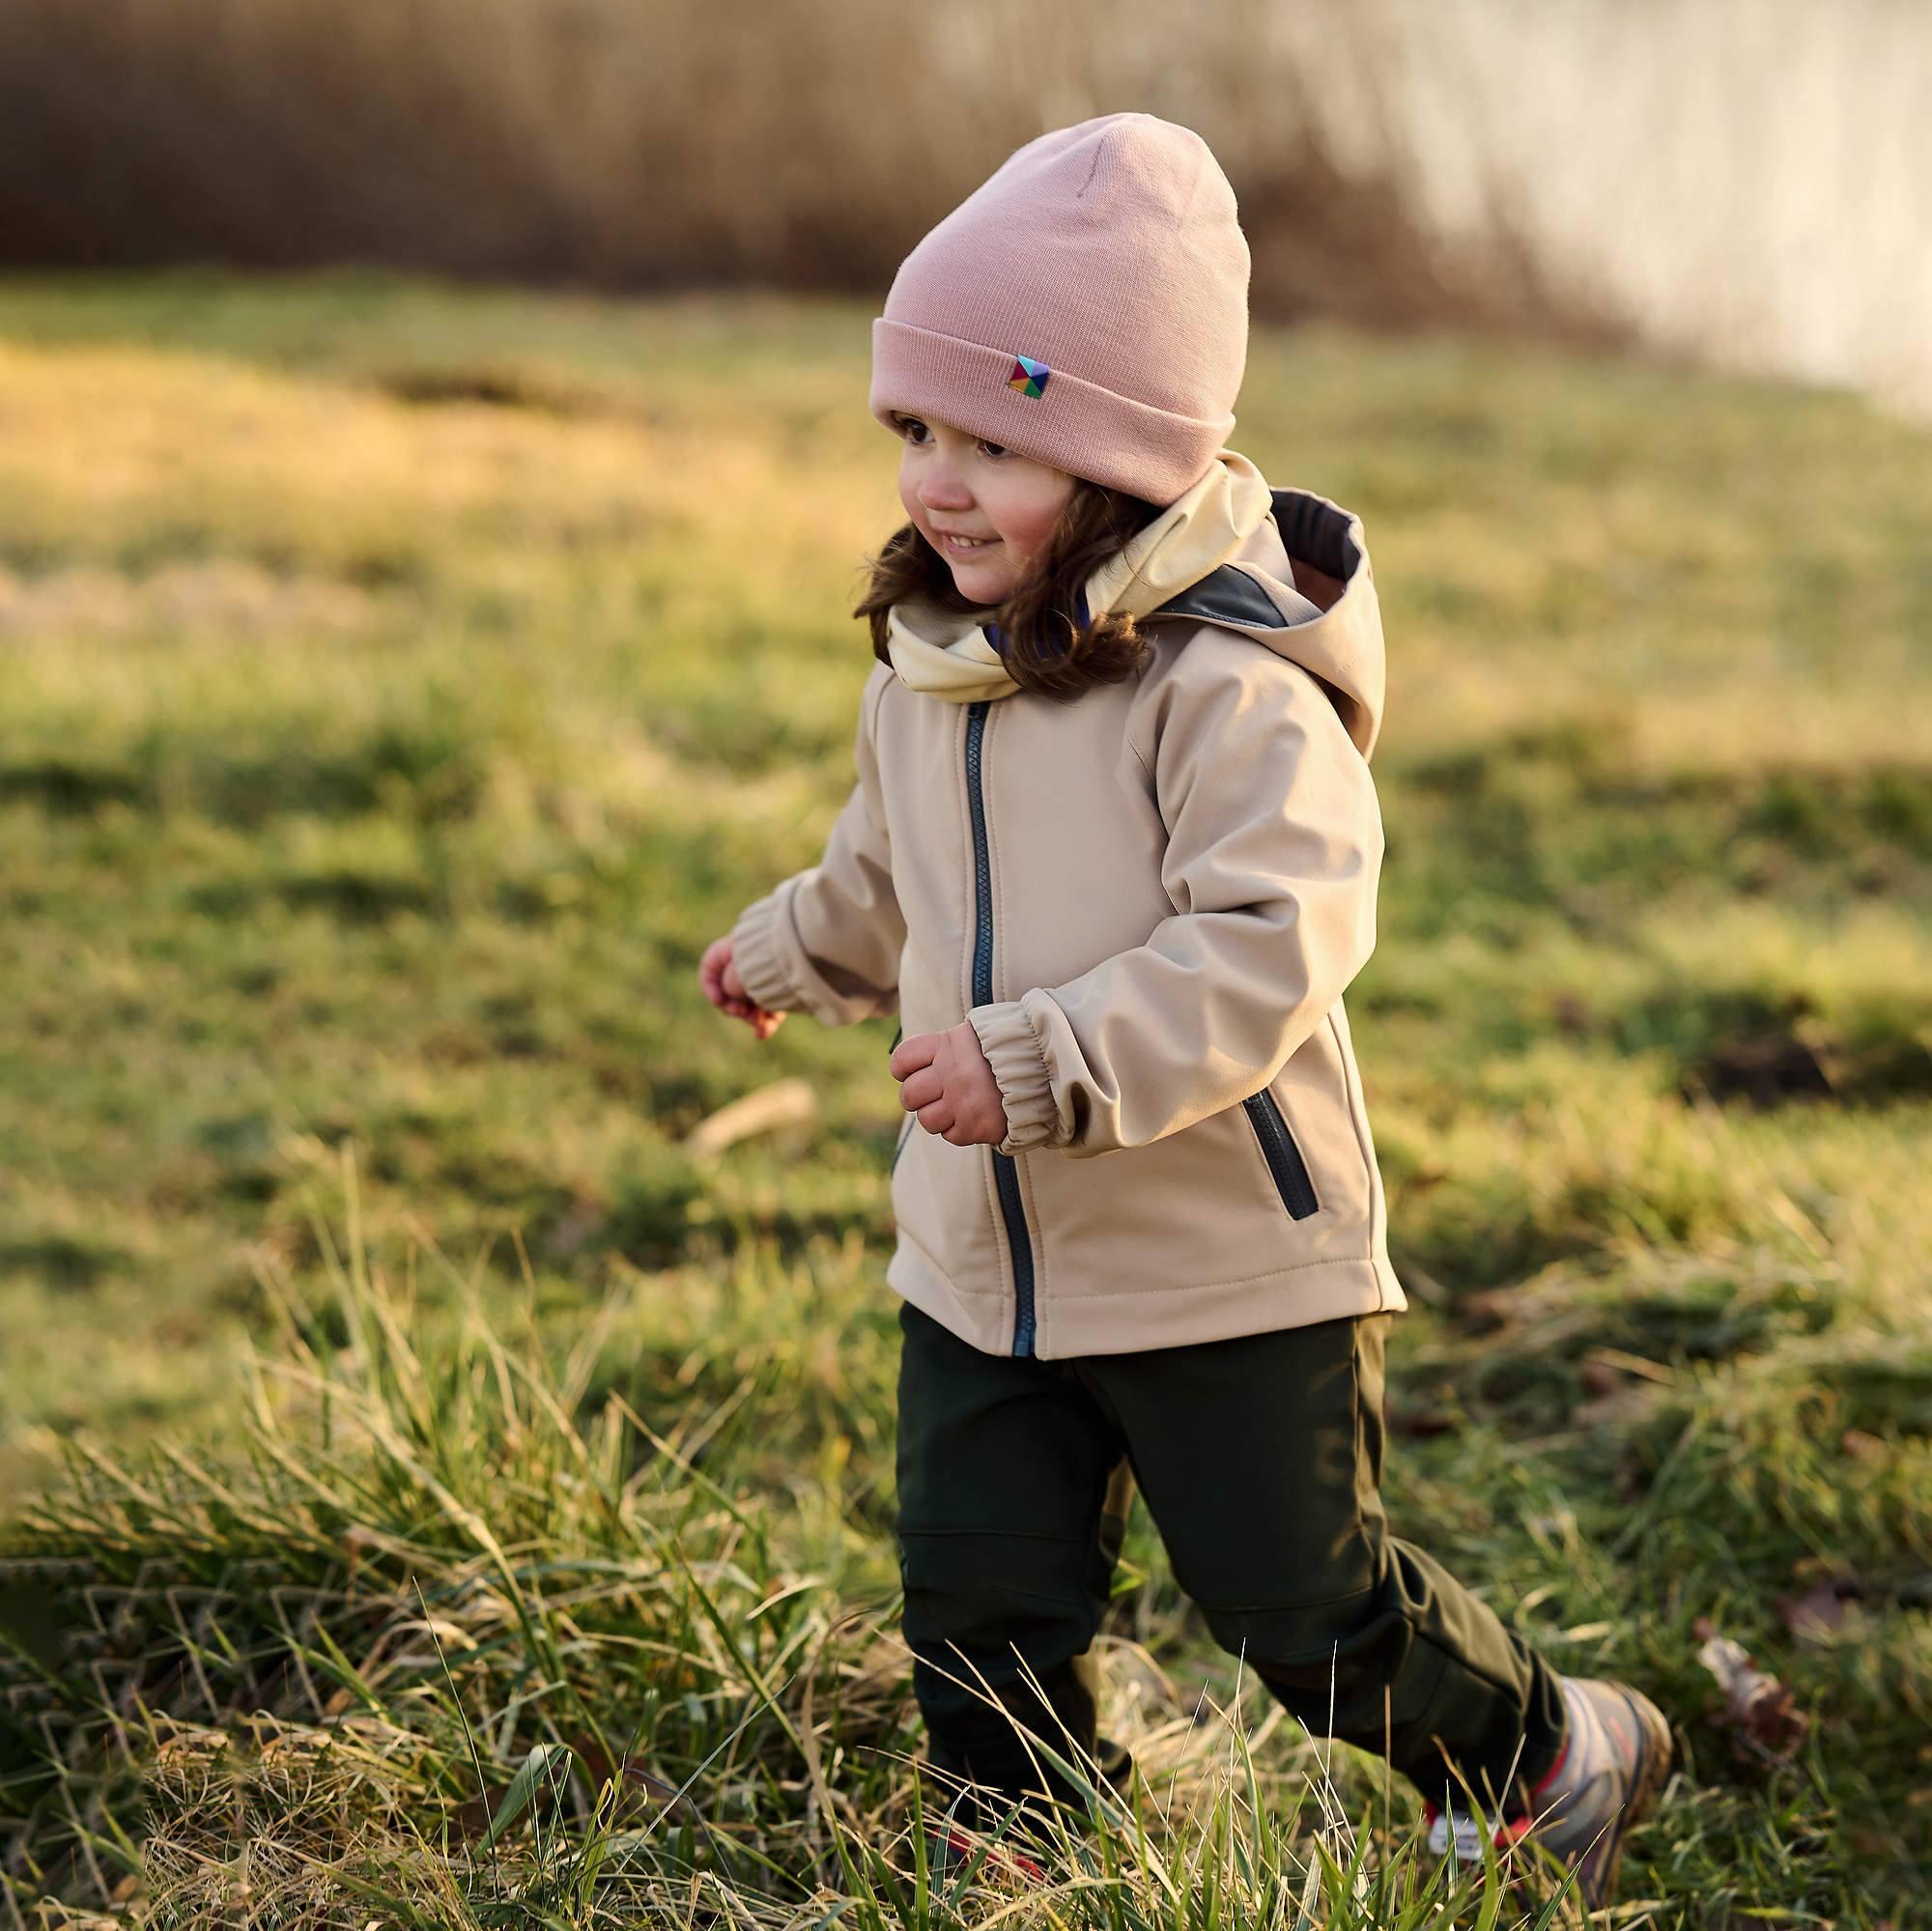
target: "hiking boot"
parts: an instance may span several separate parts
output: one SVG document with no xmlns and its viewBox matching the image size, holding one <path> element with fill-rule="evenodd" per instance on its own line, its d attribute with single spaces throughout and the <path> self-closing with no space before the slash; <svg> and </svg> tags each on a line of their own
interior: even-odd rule
<svg viewBox="0 0 1932 1931">
<path fill-rule="evenodd" d="M 1651 1700 L 1627 1685 L 1597 1679 L 1561 1677 L 1566 1710 L 1566 1736 L 1556 1762 L 1530 1791 L 1527 1811 L 1494 1820 L 1493 1840 L 1499 1851 L 1525 1839 L 1576 1871 L 1572 1891 L 1591 1912 L 1613 1900 L 1623 1842 L 1630 1826 L 1646 1812 L 1670 1765 L 1674 1746 L 1667 1719 Z M 1477 1822 L 1463 1812 L 1460 1800 L 1448 1814 L 1435 1803 L 1425 1803 L 1431 1852 L 1445 1856 L 1453 1839 L 1459 1863 L 1481 1865 L 1482 1853 Z"/>
<path fill-rule="evenodd" d="M 991 1819 L 1013 1798 L 988 1792 L 989 1802 L 969 1790 L 952 1808 L 965 1812 L 965 1822 L 950 1814 L 927 1826 L 928 1867 L 937 1874 L 948 1874 L 966 1863 L 982 1844 L 989 1845 L 980 1869 L 1041 1884 L 1049 1882 L 1043 1860 L 1052 1854 L 1045 1820 L 1023 1810 L 1009 1832 L 994 1842 L 991 1836 Z M 1124 1786 L 1135 1770 L 1132 1753 L 1117 1740 L 1100 1737 L 1094 1747 L 1094 1770 L 1117 1792 Z M 1074 1829 L 1085 1829 L 1086 1818 L 1064 1803 L 1056 1807 Z M 1040 1801 L 1037 1794 L 1029 1801 L 1036 1806 Z M 975 1822 L 982 1822 L 985 1828 L 976 1831 Z"/>
<path fill-rule="evenodd" d="M 927 1830 L 927 1867 L 936 1877 L 948 1877 L 966 1864 L 982 1846 L 987 1846 L 980 1868 L 982 1872 L 995 1872 L 1039 1885 L 1046 1882 L 1045 1868 L 1033 1857 L 1020 1849 L 1010 1847 L 1005 1839 L 995 1842 L 955 1824 L 941 1822 Z"/>
</svg>

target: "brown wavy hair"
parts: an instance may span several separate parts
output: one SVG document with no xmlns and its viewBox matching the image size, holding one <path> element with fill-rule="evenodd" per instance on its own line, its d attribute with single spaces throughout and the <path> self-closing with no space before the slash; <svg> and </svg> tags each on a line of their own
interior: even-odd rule
<svg viewBox="0 0 1932 1931">
<path fill-rule="evenodd" d="M 1004 641 L 1003 664 L 1020 689 L 1069 700 L 1094 684 L 1119 682 L 1131 673 L 1149 646 L 1133 616 L 1105 611 L 1083 626 L 1078 622 L 1079 594 L 1090 574 L 1162 512 L 1159 506 L 1119 490 L 1076 478 L 1072 492 L 1026 580 L 997 609 L 975 603 L 957 590 L 948 562 L 910 521 L 894 532 L 876 555 L 867 558 L 870 585 L 852 613 L 869 622 L 875 657 L 889 664 L 887 613 L 894 604 L 921 592 L 947 611 L 998 623 Z"/>
</svg>

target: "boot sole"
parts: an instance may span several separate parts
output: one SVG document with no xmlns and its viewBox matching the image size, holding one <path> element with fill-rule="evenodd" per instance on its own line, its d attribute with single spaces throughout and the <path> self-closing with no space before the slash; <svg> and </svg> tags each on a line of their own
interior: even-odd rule
<svg viewBox="0 0 1932 1931">
<path fill-rule="evenodd" d="M 1668 1722 L 1654 1703 L 1618 1683 L 1615 1687 L 1631 1710 L 1640 1739 L 1638 1759 L 1630 1795 L 1611 1827 L 1613 1834 L 1597 1894 L 1584 1900 L 1592 1912 L 1612 1901 L 1616 1891 L 1625 1838 L 1630 1828 L 1645 1816 L 1666 1776 L 1674 1754 L 1674 1740 Z"/>
</svg>

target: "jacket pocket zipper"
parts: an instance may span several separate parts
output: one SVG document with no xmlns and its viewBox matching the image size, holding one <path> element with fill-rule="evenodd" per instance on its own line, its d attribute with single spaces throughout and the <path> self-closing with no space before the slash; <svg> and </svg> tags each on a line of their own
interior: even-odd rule
<svg viewBox="0 0 1932 1931">
<path fill-rule="evenodd" d="M 1315 1214 L 1320 1208 L 1304 1160 L 1272 1093 L 1265 1088 L 1243 1103 L 1279 1194 L 1291 1217 L 1299 1221 Z"/>
</svg>

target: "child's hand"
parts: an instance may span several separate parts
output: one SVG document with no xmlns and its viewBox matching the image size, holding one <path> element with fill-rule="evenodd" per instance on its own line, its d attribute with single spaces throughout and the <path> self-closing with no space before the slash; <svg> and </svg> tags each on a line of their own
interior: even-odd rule
<svg viewBox="0 0 1932 1931">
<path fill-rule="evenodd" d="M 765 1009 L 751 1000 L 734 965 L 732 941 L 728 935 L 719 938 L 706 948 L 699 964 L 700 982 L 708 1000 L 722 1011 L 750 1023 L 760 1042 L 770 1037 L 781 1022 L 785 1014 Z"/>
<path fill-rule="evenodd" d="M 964 1021 L 951 1030 L 904 1037 L 889 1059 L 889 1069 L 901 1083 L 901 1106 L 916 1113 L 922 1126 L 955 1145 L 998 1144 L 1007 1137 L 1008 1127 L 1001 1092 L 972 1023 Z"/>
</svg>

